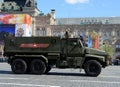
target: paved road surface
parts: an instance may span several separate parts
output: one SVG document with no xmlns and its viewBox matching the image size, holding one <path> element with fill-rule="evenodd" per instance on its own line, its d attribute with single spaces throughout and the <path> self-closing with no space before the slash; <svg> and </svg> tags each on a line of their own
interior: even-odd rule
<svg viewBox="0 0 120 87">
<path fill-rule="evenodd" d="M 52 69 L 48 75 L 35 75 L 23 74 L 19 75 L 17 74 L 13 74 L 9 65 L 5 63 L 0 63 L 0 87 L 120 87 L 120 66 L 110 66 L 102 70 L 102 73 L 97 77 L 91 77 L 85 76 L 84 72 L 83 70 L 80 74 L 79 69 Z"/>
</svg>

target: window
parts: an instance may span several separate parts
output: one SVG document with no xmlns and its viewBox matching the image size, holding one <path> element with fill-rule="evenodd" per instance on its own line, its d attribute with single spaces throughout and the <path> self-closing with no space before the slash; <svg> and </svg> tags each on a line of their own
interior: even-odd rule
<svg viewBox="0 0 120 87">
<path fill-rule="evenodd" d="M 69 39 L 68 41 L 68 45 L 73 46 L 77 44 L 77 39 Z"/>
<path fill-rule="evenodd" d="M 36 31 L 36 36 L 40 36 L 40 29 L 38 27 Z"/>
<path fill-rule="evenodd" d="M 80 24 L 83 25 L 84 24 L 83 21 L 82 19 Z"/>
<path fill-rule="evenodd" d="M 4 6 L 4 3 L 1 5 Z"/>
<path fill-rule="evenodd" d="M 9 7 L 10 6 L 13 4 L 9 3 Z"/>
<path fill-rule="evenodd" d="M 109 24 L 109 22 L 110 21 L 106 20 L 105 24 Z"/>
<path fill-rule="evenodd" d="M 108 37 L 111 36 L 111 32 L 107 32 L 107 35 Z"/>
<path fill-rule="evenodd" d="M 46 36 L 46 29 L 44 28 L 40 29 L 42 28 L 37 28 L 36 31 L 36 36 Z"/>
<path fill-rule="evenodd" d="M 116 49 L 115 50 L 116 52 L 120 52 L 120 44 L 118 44 L 117 46 L 116 44 Z"/>
<path fill-rule="evenodd" d="M 120 31 L 118 31 L 116 32 L 117 36 L 120 36 Z"/>
<path fill-rule="evenodd" d="M 108 33 L 104 32 L 104 36 L 107 36 L 107 34 Z"/>
<path fill-rule="evenodd" d="M 44 28 L 42 28 L 42 36 L 46 36 L 46 29 Z"/>
<path fill-rule="evenodd" d="M 58 21 L 58 25 L 62 25 L 61 21 Z"/>
</svg>

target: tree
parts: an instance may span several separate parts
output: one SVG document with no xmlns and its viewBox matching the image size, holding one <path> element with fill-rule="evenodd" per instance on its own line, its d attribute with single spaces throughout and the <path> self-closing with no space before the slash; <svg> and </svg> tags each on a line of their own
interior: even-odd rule
<svg viewBox="0 0 120 87">
<path fill-rule="evenodd" d="M 103 43 L 103 44 L 100 48 L 100 49 L 105 51 L 108 52 L 109 56 L 110 63 L 111 65 L 111 61 L 114 53 L 114 48 L 107 42 Z"/>
</svg>

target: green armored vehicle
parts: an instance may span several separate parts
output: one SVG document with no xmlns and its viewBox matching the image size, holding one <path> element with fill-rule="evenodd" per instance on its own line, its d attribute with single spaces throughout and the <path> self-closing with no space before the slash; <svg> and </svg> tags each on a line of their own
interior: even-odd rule
<svg viewBox="0 0 120 87">
<path fill-rule="evenodd" d="M 55 66 L 58 68 L 77 68 L 84 69 L 85 73 L 90 76 L 97 76 L 101 73 L 101 69 L 106 67 L 109 64 L 108 59 L 108 55 L 106 52 L 99 50 L 91 48 L 85 47 L 83 43 L 82 42 L 81 38 L 65 38 L 61 39 L 60 37 L 7 37 L 5 40 L 4 52 L 4 56 L 7 56 L 8 58 L 8 62 L 11 66 L 12 71 L 17 74 L 32 73 L 37 74 L 41 74 L 48 73 L 51 69 L 54 65 Z"/>
</svg>

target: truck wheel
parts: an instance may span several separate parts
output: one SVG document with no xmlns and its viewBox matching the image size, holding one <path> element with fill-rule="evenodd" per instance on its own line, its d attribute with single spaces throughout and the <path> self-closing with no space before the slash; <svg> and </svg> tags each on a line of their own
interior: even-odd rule
<svg viewBox="0 0 120 87">
<path fill-rule="evenodd" d="M 36 74 L 41 74 L 45 73 L 46 69 L 46 65 L 45 64 L 42 60 L 38 59 L 34 59 L 31 64 L 30 67 L 31 73 Z"/>
<path fill-rule="evenodd" d="M 118 65 L 119 63 L 118 64 L 119 60 L 115 60 L 114 65 Z"/>
<path fill-rule="evenodd" d="M 51 69 L 51 67 L 49 65 L 46 69 L 45 74 L 47 74 Z"/>
<path fill-rule="evenodd" d="M 22 59 L 17 59 L 13 60 L 13 61 L 11 65 L 11 68 L 14 73 L 19 74 L 24 74 L 26 72 L 27 66 L 26 62 Z"/>
<path fill-rule="evenodd" d="M 98 76 L 101 72 L 102 67 L 100 63 L 98 61 L 94 60 L 90 60 L 86 62 L 85 65 L 84 69 L 86 74 L 89 76 Z"/>
</svg>

